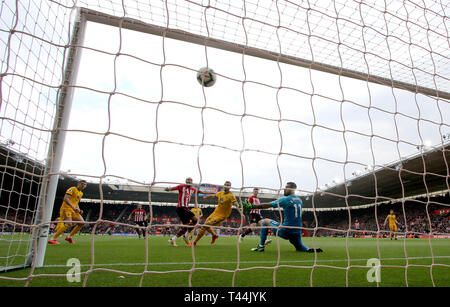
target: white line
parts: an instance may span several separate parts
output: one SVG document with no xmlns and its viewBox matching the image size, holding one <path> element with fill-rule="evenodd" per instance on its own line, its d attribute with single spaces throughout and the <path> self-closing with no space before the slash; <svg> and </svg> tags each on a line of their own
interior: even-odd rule
<svg viewBox="0 0 450 307">
<path fill-rule="evenodd" d="M 425 256 L 427 257 L 389 258 L 381 258 L 381 261 L 407 260 L 436 259 L 450 259 L 450 256 Z M 111 264 L 94 264 L 94 267 L 100 267 L 123 266 L 142 266 L 147 265 L 144 263 L 115 263 Z M 193 262 L 156 262 L 158 263 L 149 262 L 148 264 L 149 266 L 162 265 L 193 265 Z M 227 262 L 195 262 L 196 265 L 223 264 L 237 264 L 236 260 Z M 277 263 L 277 261 L 241 261 L 238 263 L 245 264 L 250 264 L 273 263 Z M 309 262 L 314 263 L 313 259 L 309 260 L 303 260 L 281 261 L 278 263 L 307 263 Z M 348 262 L 348 259 L 331 259 L 327 260 L 317 260 L 317 263 L 322 262 Z M 45 265 L 44 268 L 65 267 L 67 265 Z M 365 262 L 369 259 L 350 259 L 350 262 Z M 90 264 L 82 264 L 81 267 L 86 267 L 91 266 Z"/>
</svg>

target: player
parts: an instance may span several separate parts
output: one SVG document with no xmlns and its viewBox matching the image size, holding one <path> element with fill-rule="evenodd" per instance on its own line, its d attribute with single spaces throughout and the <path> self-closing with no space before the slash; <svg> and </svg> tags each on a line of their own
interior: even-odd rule
<svg viewBox="0 0 450 307">
<path fill-rule="evenodd" d="M 249 226 L 244 232 L 240 234 L 239 241 L 241 243 L 246 235 L 250 234 L 251 232 L 255 231 L 257 225 L 261 226 L 263 218 L 261 214 L 261 210 L 259 209 L 252 209 L 249 213 Z M 252 195 L 248 199 L 249 204 L 260 205 L 260 201 L 258 197 L 259 189 L 254 187 Z M 272 240 L 266 240 L 265 245 L 269 244 Z"/>
<path fill-rule="evenodd" d="M 284 192 L 284 197 L 269 203 L 264 203 L 257 205 L 253 205 L 248 202 L 243 203 L 244 208 L 251 209 L 277 208 L 279 205 L 283 210 L 283 222 L 280 229 L 280 223 L 267 218 L 261 221 L 262 229 L 261 228 L 260 242 L 257 247 L 252 249 L 252 251 L 256 251 L 263 252 L 265 248 L 269 228 L 265 228 L 269 226 L 272 232 L 279 237 L 288 240 L 295 247 L 297 251 L 308 252 L 322 252 L 322 249 L 318 248 L 317 249 L 309 248 L 302 243 L 302 220 L 301 216 L 302 206 L 303 205 L 301 199 L 294 193 L 297 187 L 294 182 L 288 182 L 285 187 Z"/>
<path fill-rule="evenodd" d="M 195 207 L 191 209 L 191 212 L 193 212 L 195 216 L 196 216 L 198 220 L 202 217 L 203 217 L 202 209 L 200 207 L 196 208 Z"/>
<path fill-rule="evenodd" d="M 127 220 L 128 221 L 130 221 L 132 216 L 134 217 L 134 221 L 136 225 L 143 227 L 147 227 L 148 223 L 146 217 L 146 211 L 142 208 L 142 204 L 138 204 L 136 209 L 133 210 L 130 214 Z M 141 229 L 136 227 L 136 231 L 138 235 L 139 240 L 141 236 Z M 143 230 L 143 238 L 145 235 L 145 230 Z"/>
<path fill-rule="evenodd" d="M 57 232 L 59 228 L 63 226 L 64 224 L 65 223 L 61 222 L 63 220 L 60 215 L 58 218 L 56 218 L 57 223 L 54 229 L 55 233 Z"/>
<path fill-rule="evenodd" d="M 193 187 L 192 184 L 193 181 L 191 177 L 187 177 L 185 181 L 186 184 L 176 186 L 171 188 L 165 188 L 165 191 L 170 191 L 177 190 L 179 193 L 178 199 L 178 203 L 176 208 L 176 212 L 180 220 L 187 227 L 182 227 L 177 233 L 176 235 L 171 238 L 168 242 L 173 246 L 177 246 L 176 239 L 182 236 L 188 247 L 192 246 L 190 242 L 187 237 L 183 236 L 188 230 L 193 228 L 193 227 L 197 222 L 197 218 L 191 210 L 187 209 L 191 198 L 194 193 L 198 193 L 198 189 Z"/>
<path fill-rule="evenodd" d="M 199 207 L 195 208 L 195 207 L 191 209 L 191 213 L 192 211 L 196 217 L 198 222 L 200 222 L 203 216 L 203 213 L 201 208 Z M 185 233 L 185 236 L 187 236 L 189 241 L 192 240 L 195 228 L 195 227 L 190 230 L 190 231 Z"/>
<path fill-rule="evenodd" d="M 231 187 L 231 182 L 227 180 L 224 184 L 224 190 L 214 194 L 205 195 L 204 199 L 216 197 L 218 198 L 218 204 L 217 206 L 211 215 L 209 215 L 205 222 L 206 225 L 202 227 L 199 231 L 195 240 L 193 244 L 196 245 L 199 240 L 203 237 L 207 230 L 212 236 L 211 244 L 213 244 L 219 236 L 216 234 L 211 226 L 220 226 L 231 214 L 233 205 L 237 207 L 238 211 L 242 214 L 241 210 L 234 194 L 230 191 Z"/>
<path fill-rule="evenodd" d="M 394 232 L 395 240 L 397 240 L 397 234 L 398 226 L 397 228 L 398 223 L 396 219 L 396 217 L 393 210 L 391 208 L 390 212 L 389 216 L 388 214 L 384 222 L 383 226 L 386 226 L 386 222 L 389 221 L 390 236 L 389 234 L 389 237 L 391 241 L 392 239 L 392 235 Z"/>
<path fill-rule="evenodd" d="M 60 221 L 56 228 L 56 232 L 53 236 L 51 240 L 48 241 L 49 244 L 61 244 L 56 240 L 60 236 L 68 229 L 72 226 L 72 221 L 76 221 L 81 223 L 76 223 L 69 236 L 64 239 L 71 244 L 74 244 L 72 237 L 78 232 L 80 231 L 84 224 L 84 220 L 82 216 L 83 212 L 84 211 L 80 210 L 78 205 L 83 195 L 82 191 L 86 188 L 87 184 L 86 180 L 81 180 L 77 182 L 76 187 L 71 187 L 67 190 L 60 208 Z"/>
</svg>

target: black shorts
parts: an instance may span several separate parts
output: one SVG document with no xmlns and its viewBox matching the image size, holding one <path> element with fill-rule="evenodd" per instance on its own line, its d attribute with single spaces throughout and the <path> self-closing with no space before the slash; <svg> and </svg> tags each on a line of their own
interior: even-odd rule
<svg viewBox="0 0 450 307">
<path fill-rule="evenodd" d="M 194 213 L 187 208 L 185 207 L 177 207 L 176 210 L 176 212 L 178 216 L 183 224 L 188 224 L 195 215 Z"/>
<path fill-rule="evenodd" d="M 264 218 L 260 215 L 262 214 L 254 213 L 250 213 L 249 218 L 249 223 L 251 224 L 256 223 L 256 224 L 261 220 Z"/>
<path fill-rule="evenodd" d="M 145 220 L 143 221 L 138 221 L 134 222 L 137 223 L 135 224 L 140 226 L 142 227 L 146 227 L 148 226 L 148 222 Z"/>
</svg>

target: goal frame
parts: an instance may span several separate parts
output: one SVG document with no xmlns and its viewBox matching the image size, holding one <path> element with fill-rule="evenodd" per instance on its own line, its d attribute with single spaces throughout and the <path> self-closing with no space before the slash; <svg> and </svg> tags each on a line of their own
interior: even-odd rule
<svg viewBox="0 0 450 307">
<path fill-rule="evenodd" d="M 38 268 L 43 266 L 50 228 L 51 219 L 55 201 L 57 188 L 60 175 L 60 168 L 64 149 L 66 133 L 70 117 L 74 91 L 74 87 L 77 77 L 81 59 L 82 48 L 84 40 L 87 21 L 86 15 L 78 9 L 73 23 L 69 46 L 65 53 L 65 67 L 63 73 L 62 84 L 58 92 L 56 104 L 56 111 L 51 138 L 46 161 L 44 176 L 42 182 L 36 215 L 32 228 L 32 241 L 25 266 L 38 267 Z"/>
<path fill-rule="evenodd" d="M 66 133 L 70 116 L 75 85 L 82 52 L 87 21 L 159 36 L 163 37 L 246 55 L 332 74 L 408 91 L 417 94 L 421 94 L 439 99 L 450 100 L 450 93 L 431 88 L 416 85 L 360 72 L 292 56 L 229 42 L 176 29 L 158 26 L 127 17 L 118 17 L 86 8 L 77 8 L 70 39 L 70 44 L 65 52 L 66 56 L 62 82 L 57 99 L 55 120 L 51 137 L 51 141 L 47 157 L 44 176 L 40 194 L 36 217 L 32 227 L 32 242 L 25 266 L 39 267 L 43 266 L 49 231 L 59 177 Z"/>
</svg>

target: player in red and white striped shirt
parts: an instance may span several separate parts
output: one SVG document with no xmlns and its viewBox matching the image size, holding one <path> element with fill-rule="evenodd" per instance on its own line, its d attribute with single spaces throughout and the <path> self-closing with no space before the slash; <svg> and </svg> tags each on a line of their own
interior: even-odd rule
<svg viewBox="0 0 450 307">
<path fill-rule="evenodd" d="M 255 230 L 257 225 L 260 225 L 259 221 L 263 220 L 260 209 L 252 209 L 249 214 L 249 228 L 245 229 L 243 233 L 241 233 L 239 238 L 239 242 L 242 242 L 243 238 Z M 254 187 L 253 191 L 252 196 L 249 197 L 248 201 L 252 204 L 256 205 L 260 204 L 260 201 L 258 197 L 259 189 Z M 266 240 L 266 245 L 270 243 L 273 240 Z"/>
<path fill-rule="evenodd" d="M 132 216 L 135 223 L 136 224 L 142 227 L 146 227 L 148 226 L 146 214 L 146 211 L 143 209 L 141 204 L 137 204 L 137 209 L 134 209 L 129 216 L 127 220 L 129 221 L 131 218 Z M 138 233 L 139 240 L 141 235 L 141 230 L 138 228 L 136 228 L 136 232 Z"/>
<path fill-rule="evenodd" d="M 172 246 L 176 246 L 176 239 L 182 235 L 184 240 L 188 246 L 192 246 L 189 240 L 186 236 L 183 236 L 187 231 L 192 229 L 197 222 L 197 218 L 193 212 L 188 208 L 190 201 L 193 195 L 199 192 L 197 188 L 193 187 L 193 182 L 192 178 L 188 177 L 185 181 L 186 184 L 178 185 L 174 187 L 169 188 L 165 188 L 166 191 L 171 191 L 176 190 L 179 192 L 178 199 L 178 203 L 176 208 L 176 212 L 181 221 L 186 227 L 181 228 L 176 235 L 171 238 L 169 242 Z"/>
</svg>

